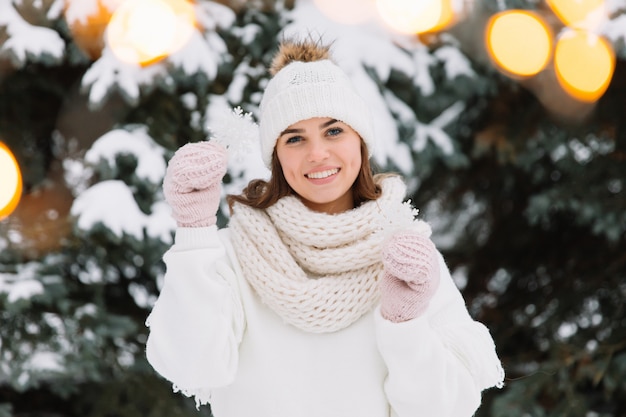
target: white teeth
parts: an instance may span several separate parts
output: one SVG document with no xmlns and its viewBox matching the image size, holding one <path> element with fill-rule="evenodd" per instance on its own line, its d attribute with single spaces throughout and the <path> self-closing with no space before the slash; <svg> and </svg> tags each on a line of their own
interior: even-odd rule
<svg viewBox="0 0 626 417">
<path fill-rule="evenodd" d="M 336 169 L 321 171 L 312 173 L 305 175 L 309 178 L 314 179 L 321 179 L 326 178 L 337 173 L 340 170 L 336 168 Z"/>
</svg>

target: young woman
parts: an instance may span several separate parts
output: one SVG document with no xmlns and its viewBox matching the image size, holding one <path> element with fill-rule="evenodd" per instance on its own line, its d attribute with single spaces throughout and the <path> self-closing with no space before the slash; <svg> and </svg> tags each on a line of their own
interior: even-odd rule
<svg viewBox="0 0 626 417">
<path fill-rule="evenodd" d="M 405 185 L 398 176 L 373 175 L 368 160 L 374 145 L 370 114 L 347 77 L 330 59 L 329 48 L 309 41 L 287 41 L 282 44 L 271 67 L 273 75 L 261 101 L 259 122 L 262 156 L 272 173 L 269 181 L 253 180 L 241 195 L 228 197 L 232 212 L 229 227 L 218 230 L 215 223 L 227 158 L 226 149 L 212 141 L 183 145 L 170 160 L 163 191 L 178 225 L 174 245 L 164 256 L 167 270 L 161 294 L 149 318 L 150 334 L 147 343 L 147 357 L 156 371 L 174 384 L 174 389 L 195 398 L 198 405 L 209 403 L 215 417 L 471 417 L 480 405 L 482 390 L 503 384 L 503 371 L 488 329 L 471 318 L 442 258 L 430 239 L 429 225 L 414 218 L 414 212 L 405 202 Z"/>
</svg>

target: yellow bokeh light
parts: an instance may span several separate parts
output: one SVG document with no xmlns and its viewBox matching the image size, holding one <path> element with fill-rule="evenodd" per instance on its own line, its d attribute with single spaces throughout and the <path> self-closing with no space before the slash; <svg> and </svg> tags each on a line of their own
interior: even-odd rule
<svg viewBox="0 0 626 417">
<path fill-rule="evenodd" d="M 455 12 L 453 8 L 452 0 L 440 0 L 441 6 L 441 11 L 439 20 L 433 27 L 428 30 L 431 31 L 438 31 L 443 29 L 452 24 L 455 19 Z"/>
<path fill-rule="evenodd" d="M 606 5 L 604 0 L 547 0 L 547 3 L 560 20 L 567 26 L 592 30 L 598 27 L 603 20 L 606 19 Z"/>
<path fill-rule="evenodd" d="M 21 197 L 22 191 L 22 178 L 19 166 L 15 158 L 10 150 L 4 143 L 0 142 L 0 220 L 11 214 L 17 206 Z"/>
<path fill-rule="evenodd" d="M 118 4 L 111 0 L 97 0 L 88 14 L 83 13 L 85 0 L 65 0 L 64 13 L 68 26 L 78 47 L 92 60 L 97 60 L 101 56 L 104 43 L 104 34 L 107 26 L 115 9 L 121 4 L 121 0 L 117 0 Z"/>
<path fill-rule="evenodd" d="M 554 65 L 558 81 L 565 91 L 573 97 L 581 101 L 592 102 L 600 98 L 609 86 L 615 67 L 615 54 L 610 44 L 603 38 L 589 32 L 578 30 L 568 30 L 559 37 L 555 48 Z"/>
<path fill-rule="evenodd" d="M 534 75 L 543 70 L 549 61 L 552 47 L 552 32 L 539 16 L 529 11 L 517 10 L 509 10 L 497 14 L 491 17 L 486 28 L 486 41 L 488 53 L 497 66 L 511 75 L 526 77 Z"/>
<path fill-rule="evenodd" d="M 377 9 L 382 20 L 391 28 L 399 32 L 407 34 L 416 34 L 431 31 L 436 27 L 441 26 L 441 22 L 444 8 L 441 0 L 376 0 Z"/>
<path fill-rule="evenodd" d="M 185 0 L 128 0 L 115 10 L 107 29 L 106 37 L 108 45 L 117 57 L 123 61 L 145 65 L 153 63 L 173 53 L 184 46 L 189 39 L 195 26 L 195 16 L 193 5 Z"/>
<path fill-rule="evenodd" d="M 365 23 L 374 17 L 375 13 L 375 0 L 314 0 L 314 3 L 323 14 L 335 22 L 347 25 L 355 25 Z"/>
</svg>

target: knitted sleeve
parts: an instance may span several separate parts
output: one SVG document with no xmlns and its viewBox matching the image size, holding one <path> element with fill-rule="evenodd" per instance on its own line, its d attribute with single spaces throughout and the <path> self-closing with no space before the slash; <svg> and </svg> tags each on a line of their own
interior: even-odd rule
<svg viewBox="0 0 626 417">
<path fill-rule="evenodd" d="M 198 405 L 208 403 L 211 389 L 229 384 L 234 378 L 238 363 L 238 350 L 243 331 L 244 319 L 234 270 L 225 246 L 215 226 L 177 229 L 175 243 L 165 255 L 166 273 L 160 294 L 146 323 L 150 330 L 146 348 L 147 359 L 157 372 L 173 383 L 175 391 L 179 391 L 188 396 L 194 396 Z"/>
<path fill-rule="evenodd" d="M 453 282 L 447 267 L 439 253 L 441 277 L 440 286 L 425 314 L 415 319 L 400 323 L 393 323 L 384 319 L 379 313 L 375 316 L 379 349 L 388 369 L 385 390 L 394 417 L 409 417 L 419 415 L 445 417 L 472 417 L 480 405 L 482 390 L 495 386 L 501 387 L 504 374 L 491 337 L 485 326 L 473 320 L 466 309 L 463 298 Z"/>
</svg>

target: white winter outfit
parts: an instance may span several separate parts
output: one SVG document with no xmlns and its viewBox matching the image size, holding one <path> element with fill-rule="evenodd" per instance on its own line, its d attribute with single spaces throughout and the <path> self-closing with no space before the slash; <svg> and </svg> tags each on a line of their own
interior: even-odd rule
<svg viewBox="0 0 626 417">
<path fill-rule="evenodd" d="M 489 330 L 470 316 L 440 254 L 440 285 L 423 316 L 403 323 L 388 322 L 379 314 L 377 284 L 382 268 L 378 256 L 384 237 L 378 226 L 381 213 L 399 213 L 405 189 L 399 178 L 387 178 L 383 183 L 383 196 L 348 212 L 334 215 L 310 211 L 295 197 L 286 197 L 266 211 L 236 205 L 229 229 L 219 230 L 215 227 L 178 228 L 174 245 L 164 256 L 167 269 L 163 287 L 149 319 L 150 333 L 147 344 L 147 357 L 152 366 L 178 390 L 195 397 L 198 404 L 210 403 L 215 417 L 471 417 L 480 405 L 482 389 L 502 385 L 503 373 Z"/>
</svg>

